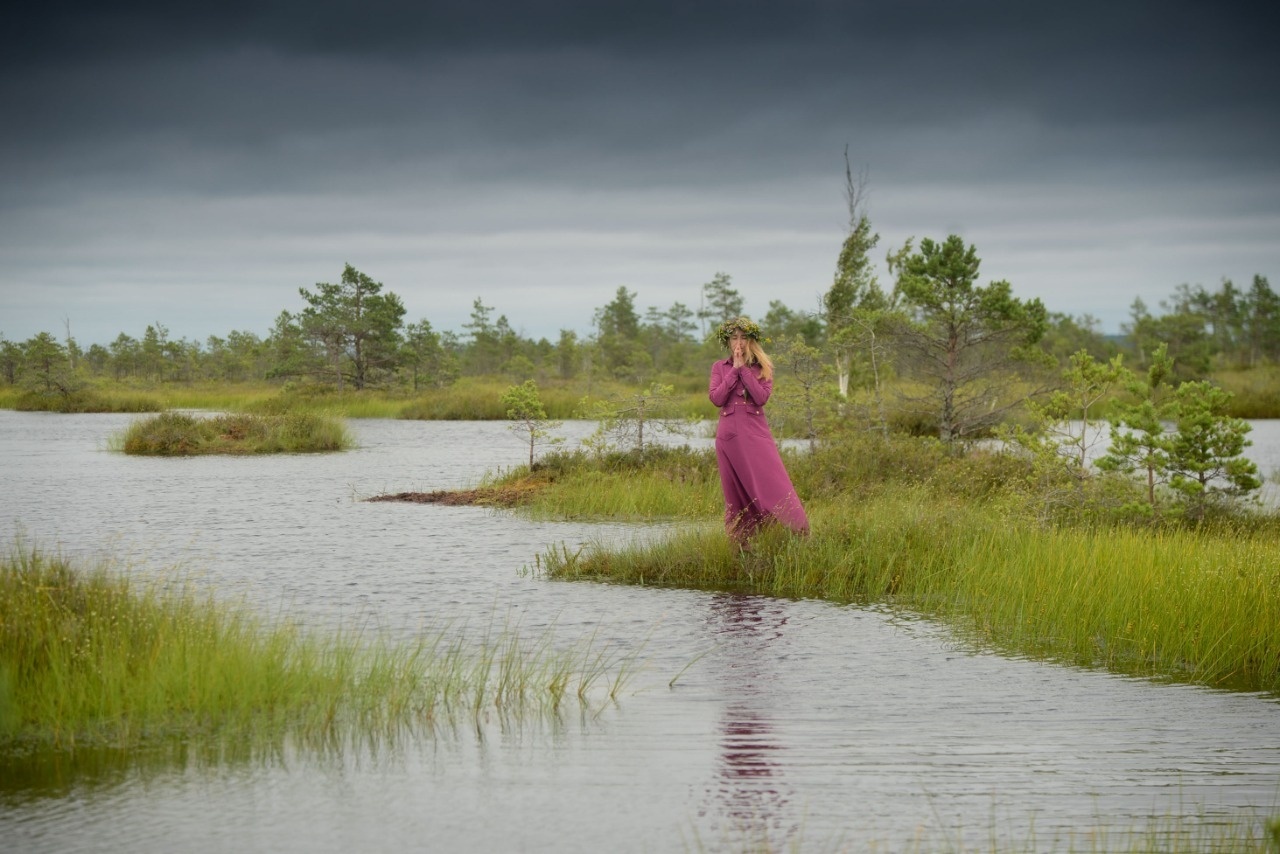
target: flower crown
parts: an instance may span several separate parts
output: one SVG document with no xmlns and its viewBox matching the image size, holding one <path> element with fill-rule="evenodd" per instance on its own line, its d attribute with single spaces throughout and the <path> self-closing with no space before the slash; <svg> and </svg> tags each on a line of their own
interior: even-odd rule
<svg viewBox="0 0 1280 854">
<path fill-rule="evenodd" d="M 719 325 L 715 334 L 722 346 L 728 347 L 730 339 L 734 332 L 739 332 L 749 339 L 759 341 L 761 336 L 761 330 L 757 323 L 744 316 L 740 316 L 725 321 Z"/>
</svg>

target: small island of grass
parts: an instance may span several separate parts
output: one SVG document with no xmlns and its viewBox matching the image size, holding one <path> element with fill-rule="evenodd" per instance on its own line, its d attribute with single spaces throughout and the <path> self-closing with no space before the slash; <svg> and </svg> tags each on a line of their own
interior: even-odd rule
<svg viewBox="0 0 1280 854">
<path fill-rule="evenodd" d="M 138 420 L 112 439 L 112 448 L 128 454 L 154 456 L 184 456 L 218 454 L 232 455 L 333 452 L 353 448 L 354 441 L 344 424 L 338 419 L 317 413 L 299 412 L 280 415 L 230 414 L 206 417 L 176 412 L 164 412 L 152 417 Z"/>
</svg>

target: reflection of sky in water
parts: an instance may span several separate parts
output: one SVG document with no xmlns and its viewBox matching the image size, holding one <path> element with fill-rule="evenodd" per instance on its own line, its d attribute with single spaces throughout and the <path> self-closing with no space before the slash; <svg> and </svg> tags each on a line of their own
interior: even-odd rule
<svg viewBox="0 0 1280 854">
<path fill-rule="evenodd" d="M 1271 813 L 1280 793 L 1280 709 L 1273 700 L 1135 680 L 962 650 L 942 627 L 865 608 L 635 587 L 548 582 L 523 572 L 546 546 L 653 535 L 647 526 L 533 522 L 486 509 L 363 503 L 356 496 L 474 484 L 487 468 L 518 464 L 526 450 L 499 424 L 353 421 L 361 447 L 349 454 L 261 459 L 145 460 L 104 452 L 105 437 L 129 422 L 128 416 L 56 416 L 0 412 L 0 521 L 43 546 L 85 556 L 109 554 L 135 560 L 131 572 L 165 572 L 175 565 L 219 591 L 316 627 L 355 620 L 396 633 L 445 624 L 478 634 L 494 624 L 568 648 L 585 641 L 643 662 L 617 704 L 599 703 L 585 714 L 572 705 L 557 719 L 466 722 L 438 737 L 373 743 L 327 751 L 313 745 L 161 746 L 147 753 L 0 767 L 0 850 L 354 850 L 417 848 L 427 839 L 440 850 L 672 850 L 697 840 L 709 850 L 836 841 L 897 851 L 923 826 L 934 841 L 986 844 L 992 826 L 1018 840 L 1033 822 L 1038 836 L 1140 825 L 1150 816 L 1198 815 L 1210 820 Z M 1280 422 L 1266 422 L 1253 434 L 1259 448 L 1280 464 Z"/>
</svg>

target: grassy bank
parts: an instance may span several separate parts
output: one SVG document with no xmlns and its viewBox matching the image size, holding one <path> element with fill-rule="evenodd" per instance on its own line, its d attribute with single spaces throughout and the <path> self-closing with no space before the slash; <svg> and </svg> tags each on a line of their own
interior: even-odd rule
<svg viewBox="0 0 1280 854">
<path fill-rule="evenodd" d="M 200 417 L 178 412 L 166 412 L 136 421 L 123 431 L 110 439 L 110 447 L 128 454 L 156 456 L 227 455 L 330 452 L 350 449 L 355 443 L 343 422 L 331 417 L 306 412 L 275 416 L 240 414 Z"/>
<path fill-rule="evenodd" d="M 287 623 L 267 623 L 247 608 L 222 603 L 178 581 L 138 582 L 105 566 L 82 570 L 31 549 L 0 558 L 0 751 L 101 744 L 128 746 L 171 735 L 256 731 L 330 735 L 385 730 L 489 712 L 516 714 L 554 710 L 576 697 L 583 703 L 600 684 L 616 693 L 626 675 L 626 663 L 587 647 L 565 653 L 552 650 L 546 638 L 529 645 L 509 631 L 494 632 L 477 646 L 436 633 L 404 645 L 351 635 L 315 636 Z"/>
<path fill-rule="evenodd" d="M 952 454 L 932 440 L 846 437 L 811 454 L 785 455 L 793 479 L 809 510 L 814 534 L 799 539 L 783 531 L 765 531 L 745 556 L 727 542 L 720 524 L 721 501 L 714 459 L 709 451 L 655 449 L 641 458 L 631 455 L 550 454 L 533 472 L 517 469 L 493 483 L 534 482 L 520 493 L 521 511 L 546 517 L 682 518 L 692 525 L 657 542 L 620 548 L 555 549 L 538 559 L 547 577 L 736 591 L 843 602 L 880 603 L 945 620 L 975 644 L 1124 673 L 1234 688 L 1280 692 L 1280 515 L 1249 509 L 1224 507 L 1195 524 L 1168 507 L 1154 517 L 1134 510 L 1134 485 L 1117 478 L 1101 477 L 1082 483 L 1044 473 L 1026 458 L 998 453 Z"/>
<path fill-rule="evenodd" d="M 1280 691 L 1280 541 L 1270 531 L 1044 527 L 1028 522 L 1012 504 L 946 501 L 919 487 L 898 486 L 853 501 L 816 503 L 809 508 L 814 532 L 808 539 L 773 530 L 759 537 L 749 555 L 738 554 L 715 522 L 673 535 L 661 542 L 618 549 L 553 550 L 539 560 L 548 577 L 737 591 L 842 602 L 879 603 L 946 620 L 975 643 L 1084 666 L 1104 666 L 1117 672 L 1250 690 Z"/>
</svg>

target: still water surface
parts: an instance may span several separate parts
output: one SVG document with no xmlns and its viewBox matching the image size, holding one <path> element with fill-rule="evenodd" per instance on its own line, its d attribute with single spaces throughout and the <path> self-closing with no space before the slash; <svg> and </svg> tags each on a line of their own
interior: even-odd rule
<svg viewBox="0 0 1280 854">
<path fill-rule="evenodd" d="M 82 763 L 10 762 L 0 768 L 0 851 L 398 850 L 597 851 L 734 850 L 766 840 L 775 847 L 904 850 L 920 837 L 931 848 L 1035 837 L 1046 850 L 1096 829 L 1123 830 L 1179 814 L 1214 823 L 1274 814 L 1280 789 L 1280 707 L 1275 698 L 1152 683 L 965 649 L 937 624 L 863 607 L 543 580 L 525 570 L 552 544 L 654 536 L 656 526 L 537 522 L 486 509 L 361 502 L 376 493 L 474 485 L 485 471 L 518 463 L 527 451 L 498 423 L 351 421 L 360 448 L 346 454 L 255 459 L 140 459 L 106 451 L 106 439 L 129 423 L 129 416 L 0 413 L 0 534 L 77 556 L 123 558 L 137 573 L 180 569 L 262 609 L 323 628 L 359 622 L 406 634 L 425 626 L 511 624 L 533 639 L 548 631 L 569 646 L 584 640 L 639 654 L 641 666 L 616 705 L 519 726 L 497 722 L 388 745 L 320 752 L 287 746 L 269 754 L 202 762 L 165 756 L 90 757 Z M 1258 422 L 1253 453 L 1265 474 L 1280 468 L 1278 423 Z"/>
</svg>

